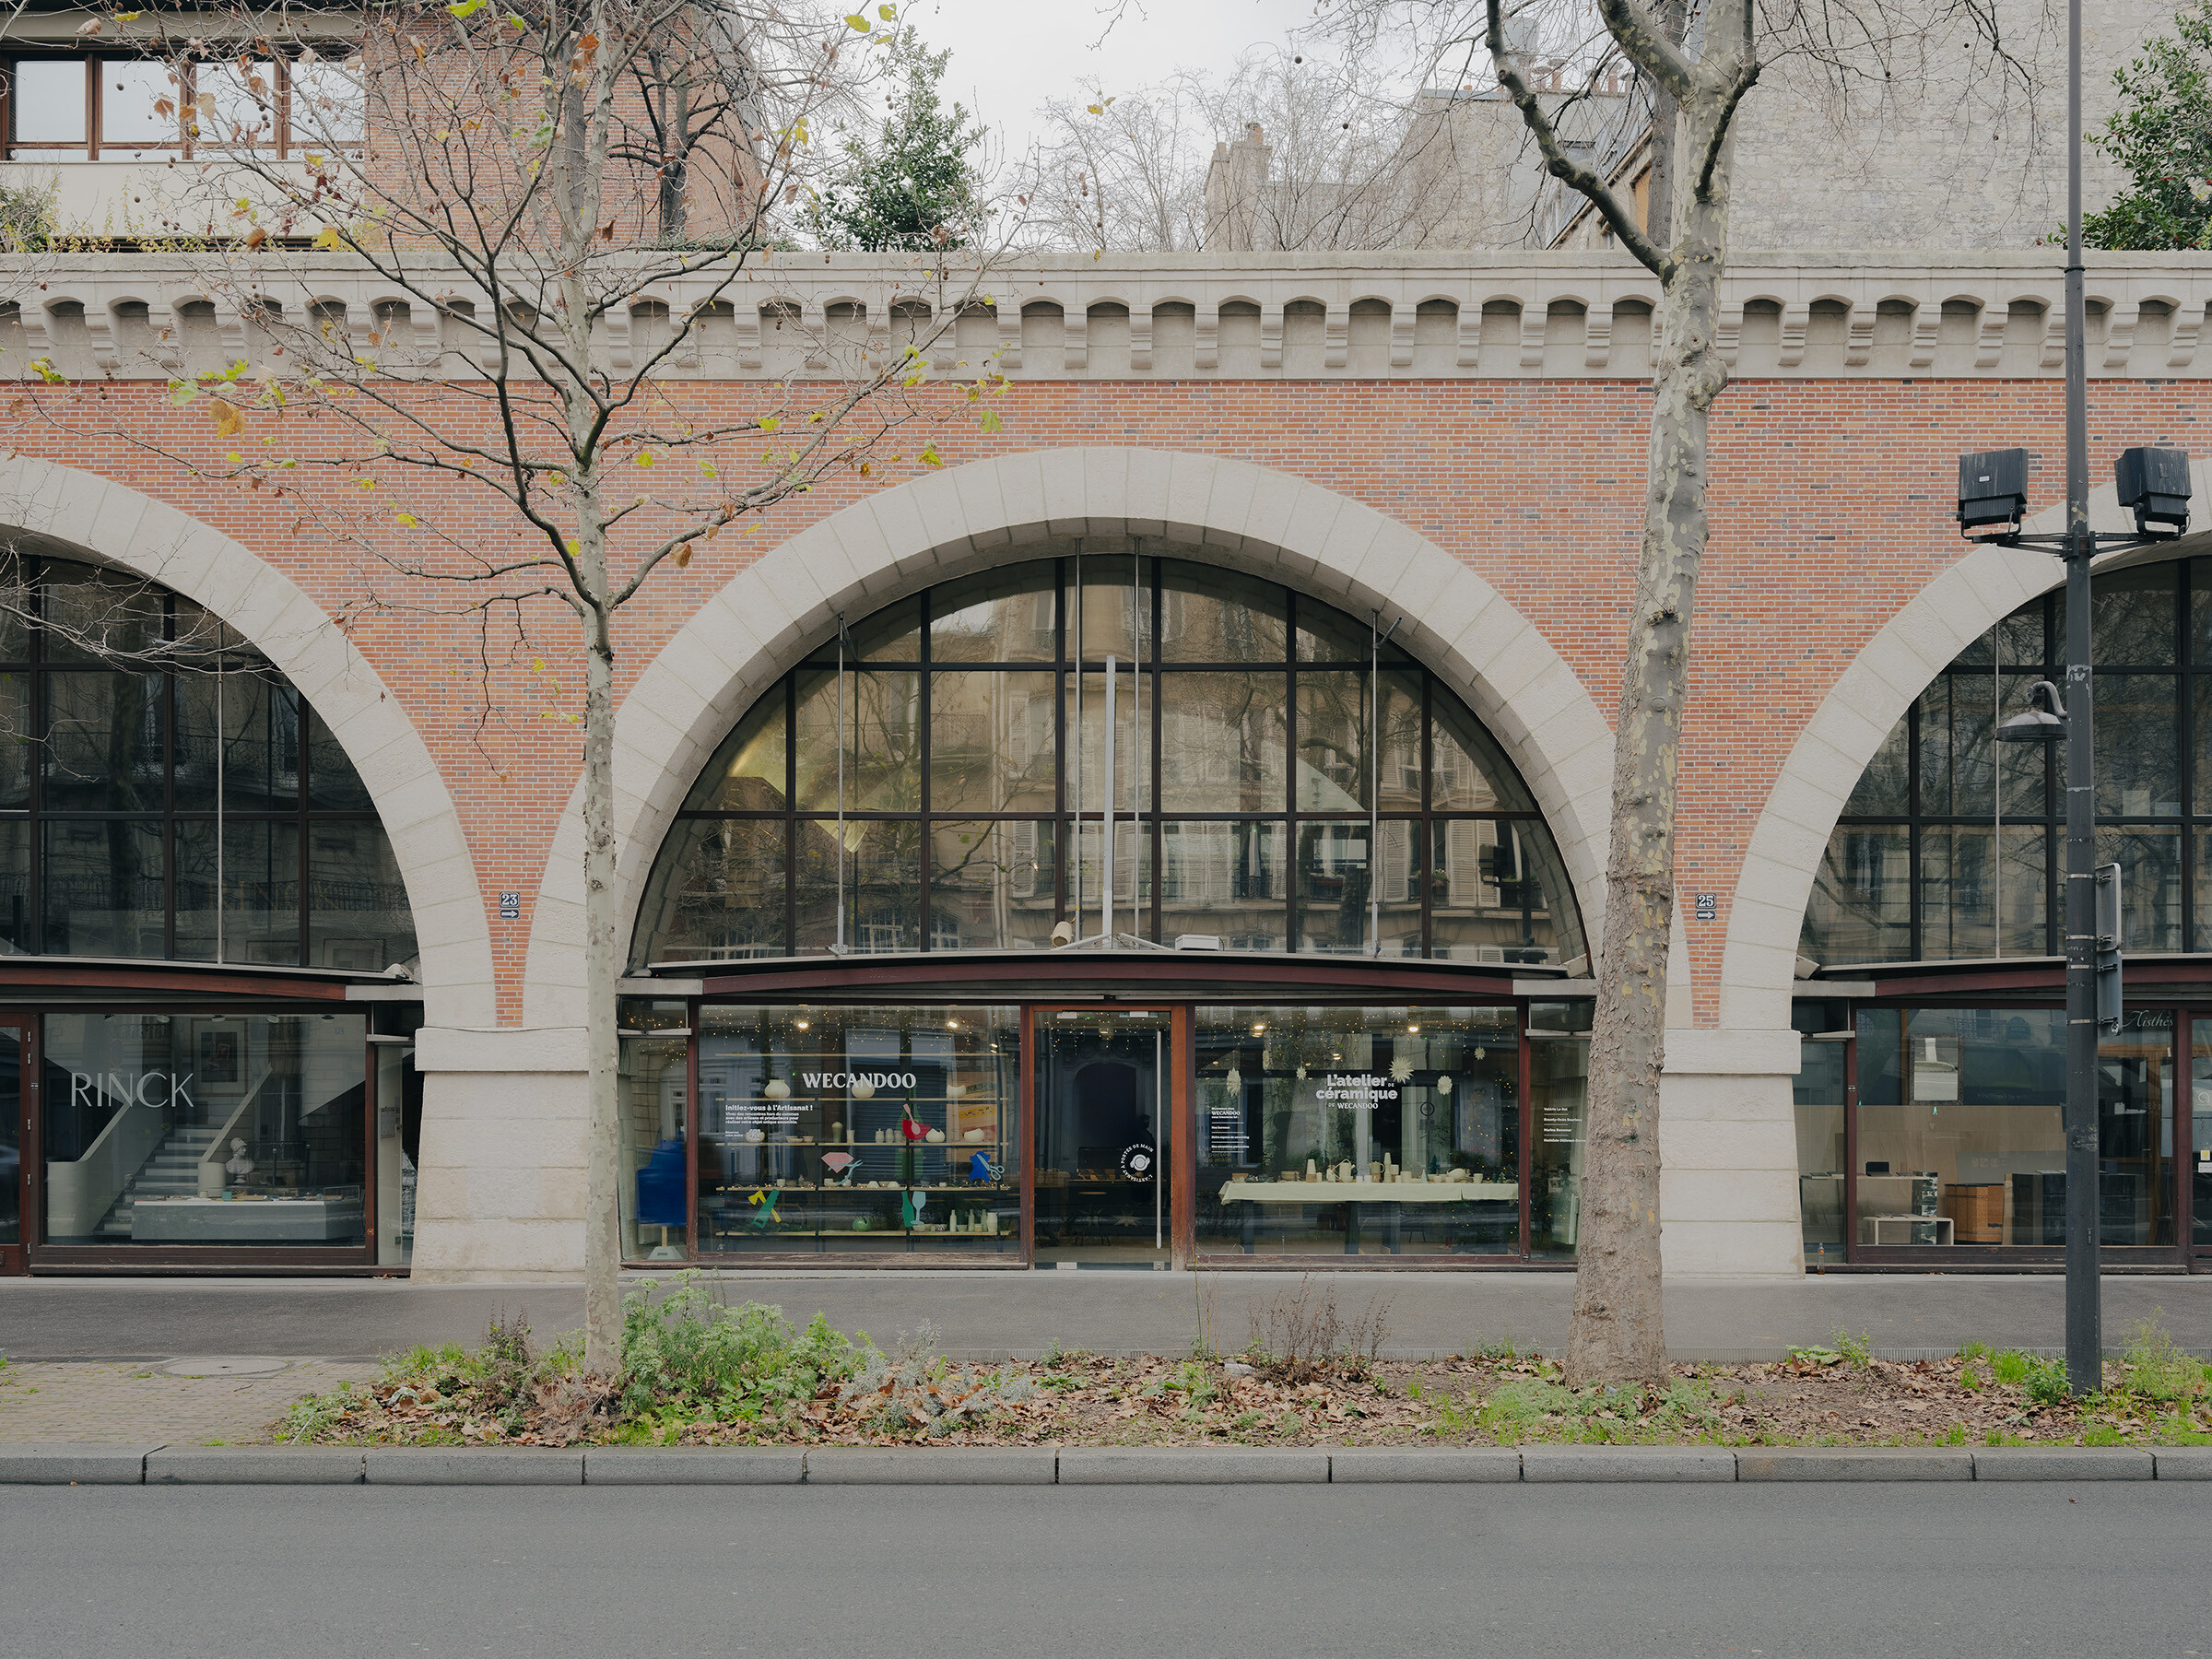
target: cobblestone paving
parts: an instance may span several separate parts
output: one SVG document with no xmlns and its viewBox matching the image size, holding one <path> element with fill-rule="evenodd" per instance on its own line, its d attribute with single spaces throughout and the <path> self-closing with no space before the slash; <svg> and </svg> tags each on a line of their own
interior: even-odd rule
<svg viewBox="0 0 2212 1659">
<path fill-rule="evenodd" d="M 270 1376 L 167 1376 L 151 1365 L 88 1362 L 10 1364 L 0 1368 L 0 1441 L 159 1441 L 174 1445 L 266 1443 L 275 1419 L 301 1394 L 324 1392 L 342 1382 L 369 1380 L 377 1373 L 372 1366 L 300 1359 Z"/>
</svg>

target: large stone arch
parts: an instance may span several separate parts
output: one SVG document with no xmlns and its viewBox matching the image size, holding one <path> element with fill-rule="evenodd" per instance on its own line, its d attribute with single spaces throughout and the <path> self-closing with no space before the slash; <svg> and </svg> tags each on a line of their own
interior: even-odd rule
<svg viewBox="0 0 2212 1659">
<path fill-rule="evenodd" d="M 421 737 L 374 670 L 333 619 L 289 578 L 237 540 L 166 503 L 97 474 L 19 455 L 0 465 L 0 523 L 162 584 L 208 609 L 252 642 L 312 703 L 359 772 L 388 834 L 406 888 L 420 948 L 419 976 L 426 1000 L 447 1024 L 489 1026 L 495 1018 L 495 987 L 489 935 L 469 849 L 446 783 Z"/>
<path fill-rule="evenodd" d="M 1838 677 L 1785 760 L 1754 829 L 1737 880 L 1722 965 L 1719 1019 L 1724 1028 L 1774 1029 L 1787 1027 L 1802 920 L 1822 857 L 1844 804 L 1882 742 L 1921 692 L 1966 646 L 2022 603 L 2064 583 L 2064 565 L 2049 552 L 1983 545 L 1976 546 L 1907 601 Z M 2197 533 L 2181 541 L 2100 559 L 2098 569 L 2212 550 L 2212 534 Z M 2098 532 L 2133 531 L 2109 485 L 2091 491 L 2091 525 Z M 2036 514 L 2023 527 L 2040 535 L 2065 529 L 2063 506 Z M 2194 500 L 2206 503 L 2212 465 L 2193 465 Z"/>
<path fill-rule="evenodd" d="M 839 612 L 857 617 L 924 586 L 1019 556 L 1021 546 L 1055 535 L 1132 533 L 1166 535 L 1206 546 L 1222 563 L 1286 583 L 1359 615 L 1371 607 L 1405 618 L 1399 638 L 1468 702 L 1515 761 L 1556 836 L 1591 939 L 1600 936 L 1611 758 L 1611 730 L 1580 679 L 1536 629 L 1478 574 L 1413 530 L 1354 500 L 1289 475 L 1217 456 L 1132 449 L 1089 448 L 1035 452 L 974 463 L 897 487 L 839 512 L 766 554 L 700 606 L 645 669 L 619 712 L 615 764 L 618 901 L 626 951 L 644 881 L 679 804 L 719 743 L 759 694 L 834 631 Z M 572 794 L 555 836 L 535 912 L 524 977 L 524 1025 L 574 1029 L 583 1021 L 581 802 Z"/>
</svg>

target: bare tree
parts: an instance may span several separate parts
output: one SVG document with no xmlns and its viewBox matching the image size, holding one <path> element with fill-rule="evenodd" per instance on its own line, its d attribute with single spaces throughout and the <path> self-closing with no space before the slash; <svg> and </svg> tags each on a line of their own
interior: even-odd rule
<svg viewBox="0 0 2212 1659">
<path fill-rule="evenodd" d="M 1224 81 L 1191 72 L 1159 86 L 1111 97 L 1104 90 L 1045 105 L 1050 135 L 1024 171 L 1031 235 L 1053 245 L 1121 252 L 1269 252 L 1353 251 L 1431 246 L 1455 225 L 1467 179 L 1453 125 L 1391 89 L 1394 82 L 1363 53 L 1329 60 L 1267 49 L 1246 54 Z"/>
<path fill-rule="evenodd" d="M 1402 18 L 1444 51 L 1455 41 L 1478 41 L 1551 174 L 1587 199 L 1613 236 L 1661 281 L 1641 547 L 1617 712 L 1606 911 L 1591 1056 L 1577 1288 L 1565 1370 L 1576 1384 L 1664 1376 L 1667 1364 L 1663 1319 L 1658 1124 L 1673 901 L 1677 770 L 1697 582 L 1707 539 L 1708 421 L 1729 374 L 1715 344 L 1742 106 L 1771 63 L 1784 55 L 1808 59 L 1841 94 L 1866 88 L 1885 100 L 1895 88 L 1891 65 L 1926 32 L 1962 20 L 1986 41 L 1994 74 L 2018 73 L 1996 36 L 1998 8 L 1981 0 L 1712 0 L 1684 7 L 1664 0 L 1339 0 L 1323 24 L 1363 39 Z M 1625 63 L 1653 88 L 1669 152 L 1659 165 L 1669 196 L 1640 217 L 1621 178 L 1603 176 L 1562 135 L 1559 109 L 1538 95 L 1531 41 L 1543 40 L 1547 64 L 1570 63 L 1587 82 L 1611 63 Z"/>
<path fill-rule="evenodd" d="M 474 620 L 487 687 L 494 631 L 532 645 L 549 613 L 574 621 L 565 644 L 540 647 L 556 664 L 582 655 L 582 701 L 581 741 L 588 1074 L 585 1371 L 604 1382 L 620 1370 L 616 1013 L 619 977 L 613 772 L 618 618 L 660 572 L 683 567 L 711 540 L 832 477 L 938 464 L 929 434 L 1004 383 L 979 364 L 964 386 L 932 384 L 935 342 L 977 293 L 984 261 L 971 250 L 960 271 L 914 255 L 900 317 L 803 316 L 771 261 L 782 213 L 803 200 L 818 163 L 813 135 L 860 98 L 897 37 L 892 6 L 842 18 L 792 0 L 401 0 L 371 9 L 344 57 L 334 54 L 324 15 L 243 10 L 190 40 L 147 40 L 171 59 L 188 142 L 211 163 L 198 212 L 218 230 L 206 279 L 246 317 L 253 359 L 171 382 L 171 401 L 208 412 L 206 441 L 172 445 L 142 429 L 110 432 L 202 476 L 274 493 L 307 529 L 355 550 L 371 606 Z M 759 317 L 764 350 L 789 371 L 735 399 L 686 380 L 703 354 L 734 347 L 738 316 Z M 30 389 L 41 420 L 83 436 L 100 412 L 48 365 Z M 324 308 L 335 252 L 384 295 L 370 325 Z"/>
</svg>

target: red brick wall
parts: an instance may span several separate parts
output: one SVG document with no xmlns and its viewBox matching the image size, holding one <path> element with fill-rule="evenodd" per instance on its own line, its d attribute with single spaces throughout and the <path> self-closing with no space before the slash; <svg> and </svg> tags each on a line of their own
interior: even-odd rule
<svg viewBox="0 0 2212 1659">
<path fill-rule="evenodd" d="M 1295 473 L 1406 523 L 1479 571 L 1543 631 L 1611 719 L 1644 481 L 1646 389 L 1630 382 L 1124 382 L 1018 384 L 995 402 L 1005 430 L 985 436 L 949 388 L 933 423 L 894 440 L 907 458 L 865 479 L 844 474 L 769 512 L 757 534 L 724 533 L 682 571 L 667 567 L 618 626 L 625 686 L 702 598 L 803 524 L 924 470 L 913 455 L 932 437 L 947 464 L 1041 447 L 1113 445 L 1206 452 Z M 1809 715 L 1862 644 L 1963 549 L 1949 520 L 1955 454 L 1967 449 L 2021 443 L 2055 460 L 2062 453 L 2062 386 L 2056 382 L 1745 382 L 1723 394 L 1712 420 L 1712 542 L 1698 600 L 1692 706 L 1684 729 L 1678 888 L 1722 896 L 1716 921 L 1688 919 L 1699 1021 L 1711 1023 L 1735 873 L 1773 779 Z M 525 893 L 523 920 L 492 924 L 502 1020 L 517 1019 L 530 910 L 552 831 L 577 776 L 580 686 L 573 621 L 547 600 L 527 605 L 528 638 L 498 618 L 479 685 L 478 623 L 451 613 L 454 591 L 402 576 L 335 532 L 347 524 L 399 559 L 437 544 L 492 553 L 532 544 L 488 493 L 375 466 L 373 492 L 306 466 L 261 488 L 195 476 L 135 438 L 216 468 L 228 450 L 307 456 L 340 441 L 335 422 L 254 415 L 244 437 L 216 441 L 203 404 L 173 409 L 158 385 L 57 392 L 15 406 L 6 440 L 25 453 L 101 473 L 166 500 L 239 538 L 343 618 L 440 761 L 468 832 L 488 913 L 503 888 Z M 2089 449 L 2097 479 L 2124 444 L 2170 439 L 2193 448 L 2197 387 L 2140 381 L 2091 384 Z M 726 383 L 673 388 L 677 406 L 696 418 L 766 406 L 776 387 Z M 404 510 L 426 528 L 401 529 Z"/>
</svg>

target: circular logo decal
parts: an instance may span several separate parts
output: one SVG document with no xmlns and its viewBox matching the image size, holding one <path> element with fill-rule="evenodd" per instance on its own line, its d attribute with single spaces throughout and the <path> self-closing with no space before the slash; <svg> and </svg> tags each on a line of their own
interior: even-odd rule
<svg viewBox="0 0 2212 1659">
<path fill-rule="evenodd" d="M 1120 1157 L 1119 1167 L 1124 1179 L 1134 1182 L 1147 1182 L 1154 1179 L 1157 1158 L 1156 1148 L 1153 1144 L 1139 1142 L 1127 1147 Z"/>
</svg>

